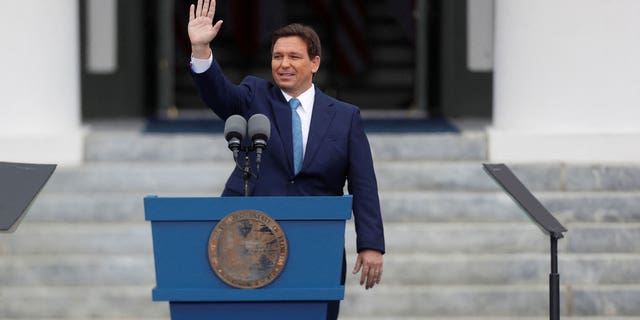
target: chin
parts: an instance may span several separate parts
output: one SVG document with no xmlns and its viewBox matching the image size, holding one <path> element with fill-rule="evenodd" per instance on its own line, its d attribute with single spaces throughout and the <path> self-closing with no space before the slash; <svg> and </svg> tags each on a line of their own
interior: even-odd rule
<svg viewBox="0 0 640 320">
<path fill-rule="evenodd" d="M 276 83 L 281 89 L 285 91 L 290 90 L 293 88 L 292 86 L 286 83 L 280 82 L 276 82 Z"/>
</svg>

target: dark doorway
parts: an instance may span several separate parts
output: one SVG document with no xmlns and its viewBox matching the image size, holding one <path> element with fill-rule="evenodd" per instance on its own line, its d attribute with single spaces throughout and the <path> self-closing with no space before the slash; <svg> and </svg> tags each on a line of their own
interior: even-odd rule
<svg viewBox="0 0 640 320">
<path fill-rule="evenodd" d="M 468 42 L 474 24 L 468 25 L 471 16 L 475 11 L 468 10 L 492 11 L 493 0 L 429 0 L 429 47 L 428 51 L 429 59 L 428 104 L 431 115 L 441 115 L 449 118 L 472 117 L 490 118 L 492 114 L 492 87 L 493 73 L 490 67 L 475 69 L 469 64 L 469 55 L 474 53 Z M 489 16 L 485 21 L 480 23 L 479 27 L 487 27 L 486 32 L 492 33 L 493 16 Z M 492 47 L 492 43 L 484 42 L 485 47 Z M 492 56 L 492 51 L 485 54 Z"/>
<path fill-rule="evenodd" d="M 323 47 L 321 68 L 315 81 L 321 90 L 335 97 L 357 105 L 366 110 L 407 110 L 416 107 L 413 101 L 415 65 L 413 10 L 413 1 L 393 1 L 381 0 L 365 1 L 287 0 L 265 1 L 250 0 L 218 2 L 216 20 L 221 18 L 225 21 L 221 33 L 212 44 L 212 49 L 226 76 L 234 83 L 239 83 L 245 75 L 256 75 L 270 80 L 270 34 L 275 28 L 289 23 L 298 22 L 312 26 L 320 35 Z M 174 115 L 195 110 L 207 110 L 198 97 L 192 82 L 188 67 L 190 48 L 187 31 L 189 1 L 176 1 L 174 8 L 175 34 L 175 105 L 169 107 L 165 114 Z"/>
<path fill-rule="evenodd" d="M 151 1 L 133 1 L 116 0 L 112 1 L 80 1 L 81 59 L 82 115 L 85 120 L 100 118 L 143 117 L 153 114 L 155 107 L 155 93 L 153 89 L 156 83 L 154 49 L 156 29 L 152 21 L 155 19 L 153 6 L 145 8 Z M 91 63 L 91 57 L 97 50 L 112 50 L 109 54 L 112 65 L 101 63 Z M 96 20 L 107 19 L 105 23 L 94 24 Z M 97 52 L 98 56 L 108 54 L 104 52 Z M 103 41 L 108 41 L 110 45 L 104 46 Z M 103 28 L 95 33 L 96 28 Z M 108 40 L 113 36 L 113 41 Z M 114 19 L 110 23 L 108 19 Z"/>
</svg>

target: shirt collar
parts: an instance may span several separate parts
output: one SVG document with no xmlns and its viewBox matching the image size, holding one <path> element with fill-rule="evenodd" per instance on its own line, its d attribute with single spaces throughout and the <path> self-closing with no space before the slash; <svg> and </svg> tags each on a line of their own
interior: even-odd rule
<svg viewBox="0 0 640 320">
<path fill-rule="evenodd" d="M 304 112 L 308 112 L 312 110 L 313 108 L 313 104 L 315 96 L 315 87 L 313 84 L 311 87 L 297 97 L 297 98 L 301 103 L 301 107 Z M 282 92 L 287 102 L 291 99 L 294 98 L 283 91 Z"/>
</svg>

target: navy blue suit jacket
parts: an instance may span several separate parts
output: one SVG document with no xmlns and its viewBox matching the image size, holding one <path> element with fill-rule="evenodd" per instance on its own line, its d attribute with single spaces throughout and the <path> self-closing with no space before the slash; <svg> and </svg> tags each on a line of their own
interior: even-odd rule
<svg viewBox="0 0 640 320">
<path fill-rule="evenodd" d="M 377 185 L 369 143 L 362 127 L 359 108 L 328 96 L 316 88 L 314 105 L 306 148 L 301 171 L 295 176 L 292 159 L 292 143 L 291 110 L 279 87 L 273 83 L 256 77 L 247 77 L 238 85 L 233 84 L 226 79 L 215 59 L 212 66 L 202 74 L 191 73 L 201 96 L 207 105 L 220 117 L 225 121 L 230 115 L 238 114 L 247 118 L 258 113 L 266 115 L 271 120 L 271 133 L 266 150 L 263 153 L 259 177 L 250 179 L 250 194 L 257 196 L 341 196 L 347 180 L 349 193 L 353 195 L 353 208 L 357 238 L 357 250 L 374 249 L 384 253 L 385 249 L 383 228 L 379 202 Z M 244 194 L 244 185 L 242 171 L 236 167 L 227 181 L 223 196 L 240 196 Z"/>
</svg>

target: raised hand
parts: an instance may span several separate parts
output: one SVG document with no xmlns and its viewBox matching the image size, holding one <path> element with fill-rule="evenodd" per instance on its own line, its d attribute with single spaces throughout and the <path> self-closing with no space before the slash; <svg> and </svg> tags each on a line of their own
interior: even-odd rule
<svg viewBox="0 0 640 320">
<path fill-rule="evenodd" d="M 213 25 L 213 19 L 215 14 L 216 2 L 215 0 L 198 0 L 196 5 L 190 5 L 189 15 L 188 32 L 192 47 L 192 53 L 194 57 L 205 59 L 209 57 L 210 51 L 210 43 L 217 35 L 222 25 L 223 21 L 221 20 L 217 21 L 215 25 Z"/>
</svg>

